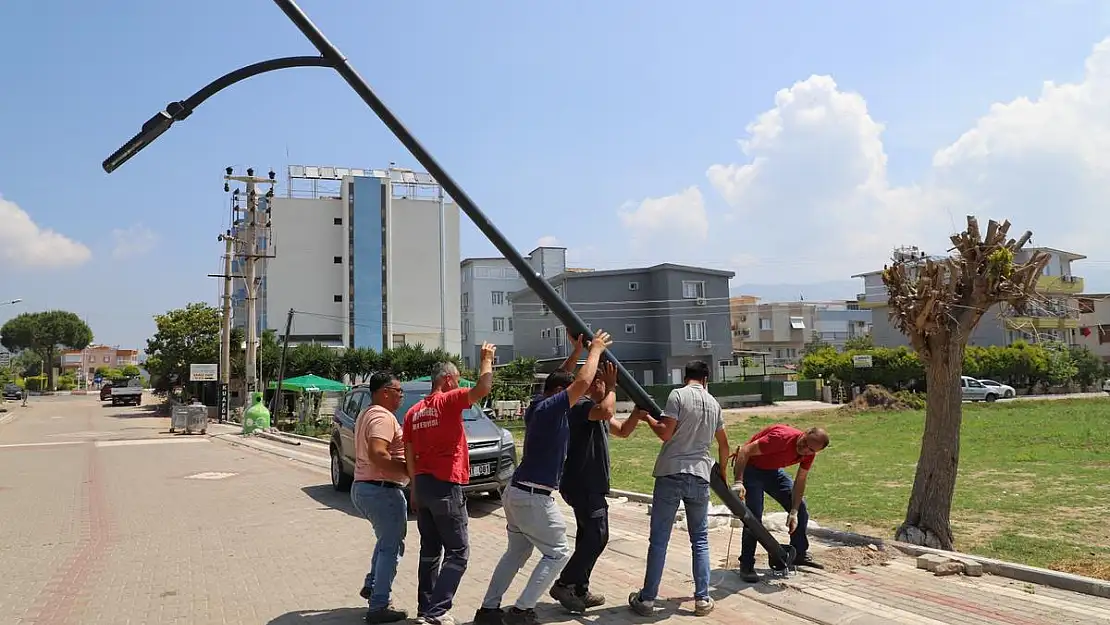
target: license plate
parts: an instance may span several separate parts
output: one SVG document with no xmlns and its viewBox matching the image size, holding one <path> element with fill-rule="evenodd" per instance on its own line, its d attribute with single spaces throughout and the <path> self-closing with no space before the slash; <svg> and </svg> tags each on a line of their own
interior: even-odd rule
<svg viewBox="0 0 1110 625">
<path fill-rule="evenodd" d="M 470 468 L 470 477 L 479 477 L 492 475 L 493 469 L 493 463 L 484 463 L 482 464 L 472 465 Z"/>
</svg>

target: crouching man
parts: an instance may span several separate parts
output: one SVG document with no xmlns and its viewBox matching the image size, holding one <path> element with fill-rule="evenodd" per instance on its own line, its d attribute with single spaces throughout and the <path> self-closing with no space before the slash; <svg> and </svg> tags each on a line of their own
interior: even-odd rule
<svg viewBox="0 0 1110 625">
<path fill-rule="evenodd" d="M 797 550 L 794 565 L 819 569 L 825 568 L 813 560 L 808 551 L 809 546 L 806 530 L 809 519 L 804 497 L 808 473 L 817 454 L 829 445 L 829 436 L 823 428 L 813 428 L 804 432 L 790 426 L 778 424 L 769 426 L 758 432 L 745 444 L 738 448 L 734 456 L 734 490 L 738 492 L 755 518 L 762 518 L 764 507 L 764 494 L 769 495 L 788 512 L 787 527 L 790 534 L 790 544 Z M 742 535 L 740 570 L 742 580 L 749 583 L 759 582 L 759 577 L 754 568 L 757 539 L 745 526 Z M 799 467 L 794 481 L 783 469 L 798 463 Z"/>
</svg>

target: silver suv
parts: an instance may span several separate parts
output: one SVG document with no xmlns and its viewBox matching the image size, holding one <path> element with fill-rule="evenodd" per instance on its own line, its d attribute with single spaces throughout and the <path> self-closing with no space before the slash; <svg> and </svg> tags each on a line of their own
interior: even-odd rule
<svg viewBox="0 0 1110 625">
<path fill-rule="evenodd" d="M 473 405 L 462 414 L 470 457 L 470 482 L 462 488 L 467 493 L 499 493 L 510 480 L 517 464 L 517 453 L 513 435 L 492 421 L 479 406 Z M 340 398 L 334 415 L 330 449 L 332 483 L 336 490 L 349 490 L 353 481 L 355 458 L 354 428 L 357 418 L 371 403 L 369 388 L 357 385 Z M 426 380 L 401 383 L 406 397 L 396 412 L 398 421 L 403 423 L 404 416 L 411 407 L 431 391 L 431 383 Z"/>
</svg>

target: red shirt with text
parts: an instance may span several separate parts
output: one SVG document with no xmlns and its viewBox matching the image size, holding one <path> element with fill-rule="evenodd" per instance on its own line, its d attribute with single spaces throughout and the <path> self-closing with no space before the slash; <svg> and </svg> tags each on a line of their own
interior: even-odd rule
<svg viewBox="0 0 1110 625">
<path fill-rule="evenodd" d="M 816 455 L 800 455 L 797 451 L 798 440 L 805 435 L 801 430 L 785 425 L 771 425 L 756 433 L 748 442 L 759 444 L 760 454 L 749 458 L 748 464 L 757 468 L 765 470 L 776 470 L 800 463 L 802 469 L 810 470 Z"/>
<path fill-rule="evenodd" d="M 469 481 L 469 456 L 462 416 L 463 411 L 470 407 L 469 389 L 460 388 L 445 392 L 433 392 L 411 407 L 405 416 L 403 428 L 404 441 L 412 446 L 416 475 L 426 474 L 448 482 L 466 485 Z"/>
</svg>

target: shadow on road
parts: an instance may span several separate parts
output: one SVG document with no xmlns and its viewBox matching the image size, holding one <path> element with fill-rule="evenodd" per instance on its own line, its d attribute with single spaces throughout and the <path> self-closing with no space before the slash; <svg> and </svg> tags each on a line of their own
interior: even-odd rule
<svg viewBox="0 0 1110 625">
<path fill-rule="evenodd" d="M 162 416 L 159 413 L 160 406 L 156 405 L 143 406 L 133 407 L 126 412 L 122 412 L 109 415 L 109 416 L 120 419 L 139 418 L 156 418 Z M 110 403 L 106 403 L 103 407 L 112 407 Z"/>
<path fill-rule="evenodd" d="M 305 486 L 301 490 L 312 499 L 329 509 L 340 510 L 352 516 L 362 519 L 364 517 L 356 511 L 350 499 L 350 493 L 336 491 L 331 484 Z"/>
<path fill-rule="evenodd" d="M 306 610 L 287 613 L 269 621 L 267 625 L 310 625 L 343 624 L 365 623 L 364 617 L 366 612 L 366 608 L 338 608 L 326 610 Z"/>
</svg>

